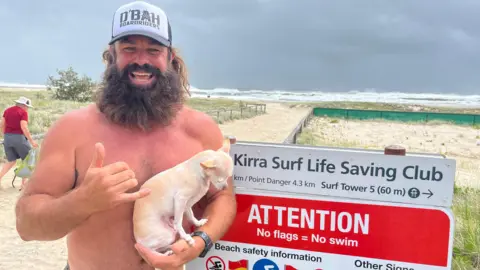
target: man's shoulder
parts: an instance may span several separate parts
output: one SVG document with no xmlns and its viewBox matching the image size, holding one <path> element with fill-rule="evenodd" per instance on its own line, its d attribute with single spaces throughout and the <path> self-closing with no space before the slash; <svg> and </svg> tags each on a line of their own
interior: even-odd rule
<svg viewBox="0 0 480 270">
<path fill-rule="evenodd" d="M 4 110 L 3 115 L 5 117 L 15 117 L 22 116 L 22 114 L 27 114 L 26 111 L 15 105 L 9 107 Z"/>
<path fill-rule="evenodd" d="M 9 106 L 11 107 L 7 107 L 4 111 L 4 114 L 6 114 L 11 112 L 17 109 L 15 108 L 18 106 Z"/>
<path fill-rule="evenodd" d="M 88 130 L 87 126 L 90 124 L 95 112 L 93 107 L 92 109 L 92 105 L 88 105 L 88 106 L 68 111 L 62 115 L 55 121 L 50 130 L 59 131 L 67 133 L 75 133 L 81 130 Z"/>
<path fill-rule="evenodd" d="M 74 149 L 86 138 L 88 138 L 88 133 L 94 129 L 93 125 L 96 123 L 95 120 L 98 114 L 94 105 L 88 105 L 88 106 L 68 111 L 62 115 L 50 126 L 45 134 L 44 141 L 49 145 L 53 144 L 56 148 L 69 149 Z"/>
<path fill-rule="evenodd" d="M 205 148 L 216 148 L 222 145 L 223 137 L 220 127 L 212 117 L 206 113 L 189 107 L 185 107 L 182 112 L 183 116 L 183 121 L 186 132 L 193 138 L 199 141 L 203 144 Z"/>
<path fill-rule="evenodd" d="M 75 109 L 70 110 L 63 114 L 59 119 L 66 120 L 84 120 L 92 116 L 94 112 L 92 106 L 93 105 L 87 105 L 87 106 Z"/>
<path fill-rule="evenodd" d="M 212 117 L 206 113 L 202 111 L 197 110 L 193 108 L 185 106 L 182 113 L 184 117 L 188 120 L 188 124 L 192 124 L 205 123 L 212 125 L 218 126 L 218 125 Z"/>
</svg>

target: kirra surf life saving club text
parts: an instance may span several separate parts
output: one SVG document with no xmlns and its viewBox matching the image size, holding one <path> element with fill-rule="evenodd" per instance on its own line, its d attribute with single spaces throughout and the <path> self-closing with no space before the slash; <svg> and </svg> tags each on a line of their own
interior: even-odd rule
<svg viewBox="0 0 480 270">
<path fill-rule="evenodd" d="M 377 165 L 373 162 L 368 163 L 356 164 L 346 160 L 342 161 L 338 164 L 333 163 L 324 158 L 308 158 L 300 157 L 296 159 L 291 159 L 274 156 L 269 160 L 259 157 L 250 157 L 246 154 L 235 153 L 233 157 L 235 166 L 240 167 L 263 168 L 268 168 L 280 170 L 303 171 L 317 173 L 322 173 L 335 174 L 339 173 L 345 175 L 352 175 L 376 177 L 384 178 L 385 180 L 390 182 L 396 180 L 400 174 L 403 178 L 410 180 L 422 180 L 440 182 L 443 178 L 443 172 L 434 166 L 427 168 L 422 168 L 421 166 L 413 164 L 402 167 L 404 168 L 390 167 L 386 167 Z"/>
</svg>

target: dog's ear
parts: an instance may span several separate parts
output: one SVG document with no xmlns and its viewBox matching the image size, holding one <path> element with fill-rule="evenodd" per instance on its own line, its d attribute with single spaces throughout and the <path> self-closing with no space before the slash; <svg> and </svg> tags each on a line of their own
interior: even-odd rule
<svg viewBox="0 0 480 270">
<path fill-rule="evenodd" d="M 223 140 L 223 144 L 222 147 L 218 150 L 220 150 L 226 153 L 229 153 L 231 144 L 230 143 L 230 138 L 226 137 L 225 136 Z"/>
<path fill-rule="evenodd" d="M 210 159 L 206 160 L 200 163 L 200 165 L 201 165 L 203 169 L 211 169 L 216 167 L 215 160 L 213 159 Z"/>
</svg>

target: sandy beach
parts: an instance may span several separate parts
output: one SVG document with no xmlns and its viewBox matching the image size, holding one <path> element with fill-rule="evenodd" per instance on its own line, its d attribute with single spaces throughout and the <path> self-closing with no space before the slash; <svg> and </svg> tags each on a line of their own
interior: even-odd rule
<svg viewBox="0 0 480 270">
<path fill-rule="evenodd" d="M 13 170 L 1 181 L 0 198 L 0 245 L 0 270 L 28 270 L 32 269 L 47 270 L 63 269 L 66 263 L 67 252 L 66 249 L 65 238 L 57 241 L 49 242 L 23 242 L 19 237 L 15 228 L 15 217 L 14 206 L 17 199 L 20 194 L 18 190 L 11 187 L 11 181 L 13 178 Z M 309 110 L 306 108 L 290 109 L 284 104 L 268 103 L 266 114 L 243 120 L 238 120 L 220 125 L 222 132 L 226 135 L 234 135 L 238 140 L 272 142 L 276 142 L 281 143 L 288 136 L 291 131 L 306 114 Z M 17 189 L 21 182 L 20 179 L 15 182 Z"/>
<path fill-rule="evenodd" d="M 334 120 L 327 118 L 316 117 L 309 123 L 302 137 L 307 144 L 313 144 L 309 141 L 314 140 L 322 145 L 371 149 L 383 149 L 389 145 L 396 144 L 405 147 L 407 152 L 442 154 L 457 161 L 457 168 L 456 185 L 465 186 L 480 188 L 480 130 L 469 126 L 454 126 L 446 124 L 430 123 L 412 123 L 390 122 L 381 120 L 371 121 Z"/>
</svg>

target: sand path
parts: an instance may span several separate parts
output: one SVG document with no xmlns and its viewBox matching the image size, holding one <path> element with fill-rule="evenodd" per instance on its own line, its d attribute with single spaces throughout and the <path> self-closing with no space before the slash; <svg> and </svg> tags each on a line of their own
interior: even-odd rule
<svg viewBox="0 0 480 270">
<path fill-rule="evenodd" d="M 220 125 L 222 132 L 226 135 L 231 135 L 236 137 L 240 141 L 246 141 L 269 142 L 282 143 L 301 120 L 308 112 L 308 108 L 289 108 L 286 104 L 269 103 L 266 108 L 266 114 L 248 119 L 239 120 Z"/>
<path fill-rule="evenodd" d="M 66 247 L 65 238 L 56 241 L 48 242 L 25 242 L 20 239 L 15 228 L 15 217 L 14 206 L 19 194 L 18 190 L 11 187 L 11 181 L 13 178 L 13 169 L 4 178 L 1 183 L 0 198 L 0 269 L 31 270 L 29 269 L 48 270 L 63 269 L 66 262 Z M 248 119 L 239 120 L 221 125 L 222 131 L 227 135 L 234 135 L 239 140 L 273 142 L 282 142 L 289 134 L 302 118 L 308 112 L 308 108 L 291 109 L 281 104 L 267 104 L 267 114 Z M 17 187 L 21 182 L 19 178 L 15 183 Z"/>
</svg>

